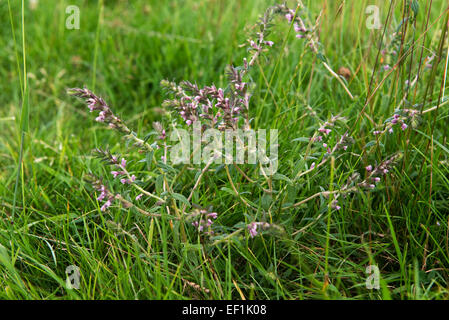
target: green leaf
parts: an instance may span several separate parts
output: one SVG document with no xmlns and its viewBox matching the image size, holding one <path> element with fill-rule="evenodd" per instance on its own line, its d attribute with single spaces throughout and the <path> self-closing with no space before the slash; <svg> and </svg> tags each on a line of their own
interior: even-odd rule
<svg viewBox="0 0 449 320">
<path fill-rule="evenodd" d="M 185 204 L 189 207 L 191 206 L 189 202 L 185 196 L 181 194 L 177 193 L 172 193 L 171 196 L 175 199 Z"/>
</svg>

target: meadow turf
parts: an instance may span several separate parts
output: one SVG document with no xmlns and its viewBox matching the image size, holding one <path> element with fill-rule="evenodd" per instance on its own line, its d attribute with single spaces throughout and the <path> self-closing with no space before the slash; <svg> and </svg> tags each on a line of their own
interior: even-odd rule
<svg viewBox="0 0 449 320">
<path fill-rule="evenodd" d="M 101 147 L 126 156 L 140 175 L 150 177 L 147 187 L 153 191 L 157 170 L 137 161 L 141 156 L 116 133 L 97 122 L 84 105 L 66 93 L 68 88 L 85 86 L 104 98 L 118 116 L 142 138 L 151 131 L 154 120 L 166 124 L 174 118 L 161 107 L 167 96 L 159 82 L 164 79 L 179 82 L 186 79 L 199 85 L 226 85 L 226 65 L 240 65 L 247 52 L 243 45 L 254 25 L 272 1 L 205 0 L 97 1 L 39 1 L 34 9 L 18 0 L 1 0 L 0 13 L 0 299 L 449 299 L 449 209 L 448 84 L 444 82 L 448 47 L 446 0 L 420 1 L 414 31 L 410 24 L 402 51 L 407 56 L 395 66 L 396 61 L 381 61 L 381 36 L 388 38 L 400 26 L 406 1 L 333 0 L 303 1 L 313 22 L 321 14 L 318 25 L 321 49 L 334 71 L 344 66 L 353 74 L 345 82 L 355 99 L 351 99 L 337 80 L 324 68 L 319 56 L 311 53 L 281 16 L 273 20 L 274 27 L 269 37 L 275 44 L 250 73 L 254 84 L 250 110 L 252 128 L 279 129 L 279 174 L 270 180 L 253 175 L 258 183 L 250 183 L 231 165 L 229 173 L 220 167 L 206 173 L 191 202 L 204 207 L 213 206 L 223 236 L 210 241 L 191 231 L 186 238 L 182 232 L 193 229 L 189 224 L 144 216 L 135 210 L 117 205 L 102 213 L 94 191 L 85 178 L 91 172 L 113 183 L 108 168 L 92 155 L 92 149 Z M 364 167 L 398 153 L 401 159 L 373 190 L 357 192 L 340 202 L 341 210 L 331 210 L 327 198 L 320 197 L 283 211 L 284 203 L 297 203 L 318 192 L 340 188 L 354 171 L 365 175 Z M 310 166 L 310 156 L 319 161 L 321 154 L 311 150 L 308 140 L 321 124 L 335 114 L 346 118 L 340 132 L 348 131 L 355 141 L 347 153 L 312 173 L 294 179 Z M 418 124 L 377 139 L 372 133 L 402 104 L 406 80 L 414 77 L 419 60 L 436 53 L 431 67 L 420 70 L 420 77 L 406 99 L 419 110 L 435 109 L 422 115 Z M 176 193 L 188 196 L 202 167 L 195 165 L 171 182 Z M 242 222 L 249 222 L 255 217 L 280 227 L 253 238 L 245 231 L 235 234 Z M 366 6 L 376 3 L 380 8 L 382 28 L 371 30 L 366 27 Z M 77 5 L 80 9 L 80 30 L 66 29 L 66 6 Z M 66 268 L 71 265 L 79 266 L 81 281 L 79 290 L 66 288 Z M 366 288 L 366 266 L 375 265 L 380 269 L 380 289 Z M 276 191 L 270 194 L 257 187 L 259 183 Z M 258 210 L 251 210 L 241 199 L 254 203 Z M 395 69 L 390 73 L 381 67 L 388 62 Z M 258 170 L 248 166 L 244 170 L 250 175 Z"/>
</svg>

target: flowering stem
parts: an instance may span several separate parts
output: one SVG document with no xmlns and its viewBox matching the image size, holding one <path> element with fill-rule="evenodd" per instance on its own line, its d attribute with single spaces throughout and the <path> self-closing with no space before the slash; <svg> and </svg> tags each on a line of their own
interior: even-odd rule
<svg viewBox="0 0 449 320">
<path fill-rule="evenodd" d="M 131 207 L 135 208 L 138 212 L 144 215 L 152 217 L 169 217 L 170 219 L 179 220 L 181 218 L 168 215 L 164 215 L 155 213 L 150 213 L 138 207 L 133 203 L 125 199 L 119 194 L 118 194 L 114 197 L 127 207 Z"/>
</svg>

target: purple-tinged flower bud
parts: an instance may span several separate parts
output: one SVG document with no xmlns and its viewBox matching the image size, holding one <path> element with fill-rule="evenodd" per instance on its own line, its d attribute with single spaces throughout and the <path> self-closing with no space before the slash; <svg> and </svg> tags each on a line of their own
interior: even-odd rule
<svg viewBox="0 0 449 320">
<path fill-rule="evenodd" d="M 407 124 L 403 123 L 402 122 L 401 128 L 404 132 L 407 128 L 408 127 Z"/>
<path fill-rule="evenodd" d="M 121 165 L 124 169 L 126 166 L 126 159 L 124 158 L 123 157 L 121 161 Z"/>
<path fill-rule="evenodd" d="M 368 166 L 364 168 L 369 172 L 371 172 L 373 168 L 372 165 L 368 165 Z"/>
<path fill-rule="evenodd" d="M 143 194 L 138 194 L 140 195 L 136 196 L 135 200 L 138 201 L 143 197 Z"/>
</svg>

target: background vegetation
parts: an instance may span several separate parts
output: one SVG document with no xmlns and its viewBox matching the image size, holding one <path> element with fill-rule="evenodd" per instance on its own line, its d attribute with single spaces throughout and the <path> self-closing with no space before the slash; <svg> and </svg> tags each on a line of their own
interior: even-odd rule
<svg viewBox="0 0 449 320">
<path fill-rule="evenodd" d="M 117 114 L 143 136 L 152 130 L 152 122 L 166 119 L 161 106 L 165 96 L 159 83 L 163 79 L 222 85 L 225 80 L 225 66 L 240 63 L 247 52 L 239 46 L 245 43 L 251 26 L 272 2 L 227 0 L 137 1 L 39 1 L 34 8 L 25 0 L 23 34 L 21 0 L 1 0 L 0 5 L 0 213 L 0 299 L 303 299 L 448 299 L 449 258 L 448 231 L 449 186 L 447 105 L 442 94 L 447 50 L 447 2 L 443 0 L 421 1 L 414 30 L 410 25 L 403 47 L 410 54 L 389 74 L 380 67 L 390 61 L 380 62 L 386 41 L 379 47 L 381 36 L 388 40 L 403 20 L 405 0 L 376 1 L 381 11 L 382 30 L 367 29 L 365 7 L 376 2 L 366 0 L 304 1 L 313 20 L 322 12 L 318 26 L 321 45 L 329 62 L 335 70 L 345 66 L 351 73 L 346 84 L 356 98 L 352 101 L 339 84 L 279 17 L 270 38 L 276 45 L 252 76 L 256 84 L 251 104 L 255 127 L 280 129 L 279 174 L 292 178 L 305 169 L 306 139 L 318 128 L 318 119 L 324 121 L 336 113 L 348 118 L 346 125 L 360 150 L 365 150 L 373 161 L 382 161 L 386 156 L 401 151 L 401 161 L 374 191 L 361 193 L 346 200 L 340 210 L 329 213 L 324 198 L 290 210 L 269 212 L 270 218 L 283 228 L 283 234 L 267 233 L 253 239 L 246 234 L 212 246 L 195 235 L 183 242 L 169 220 L 148 218 L 131 209 L 114 207 L 106 213 L 101 212 L 92 189 L 83 179 L 90 171 L 113 179 L 90 151 L 96 147 L 106 147 L 135 159 L 136 152 L 128 148 L 119 137 L 96 122 L 80 103 L 67 95 L 66 89 L 85 85 L 106 99 Z M 416 89 L 409 97 L 410 102 L 425 110 L 438 105 L 438 109 L 422 116 L 420 126 L 390 135 L 368 147 L 373 139 L 372 130 L 392 115 L 405 93 L 405 81 L 416 74 L 417 61 L 434 53 L 442 58 L 433 60 L 431 68 L 422 68 Z M 206 175 L 194 199 L 201 206 L 212 206 L 219 214 L 218 220 L 231 231 L 249 213 L 236 196 L 224 190 L 231 188 L 223 171 Z M 276 189 L 288 188 L 290 196 L 298 201 L 314 193 L 321 186 L 327 190 L 331 180 L 343 185 L 347 173 L 339 175 L 339 166 L 362 169 L 368 163 L 345 159 L 336 161 L 335 168 L 328 167 L 295 183 L 280 179 L 273 182 Z M 266 197 L 233 171 L 234 180 L 242 195 L 259 205 L 260 211 L 267 211 Z M 365 269 L 369 264 L 378 265 L 381 275 L 381 290 L 367 290 Z M 80 7 L 81 24 L 79 30 L 65 29 L 66 7 L 73 4 Z M 80 290 L 65 289 L 66 268 L 77 264 L 82 276 Z M 192 170 L 191 175 L 176 183 L 177 192 L 188 195 L 197 171 Z M 23 135 L 23 161 L 20 157 L 22 131 L 28 128 Z"/>
</svg>

